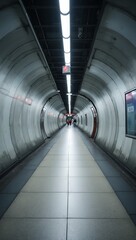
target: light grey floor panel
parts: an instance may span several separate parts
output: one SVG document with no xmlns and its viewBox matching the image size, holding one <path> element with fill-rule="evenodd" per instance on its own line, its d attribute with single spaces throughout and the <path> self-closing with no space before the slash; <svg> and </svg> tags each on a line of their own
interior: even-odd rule
<svg viewBox="0 0 136 240">
<path fill-rule="evenodd" d="M 134 225 L 131 221 L 130 219 L 70 219 L 68 225 L 68 240 L 136 240 L 136 229 Z"/>
<path fill-rule="evenodd" d="M 75 150 L 69 150 L 69 154 L 71 155 L 75 155 L 77 154 L 80 155 L 78 154 L 83 155 L 87 155 L 88 154 L 89 155 L 90 154 L 88 150 L 86 150 L 82 151 L 79 146 L 79 150 L 73 151 Z"/>
<path fill-rule="evenodd" d="M 64 160 L 68 161 L 68 155 L 57 155 L 53 156 L 55 155 L 49 155 L 51 156 L 47 155 L 43 160 L 41 164 L 46 162 L 48 160 L 56 160 L 57 161 L 59 160 L 66 161 Z"/>
<path fill-rule="evenodd" d="M 67 192 L 68 188 L 67 190 L 68 185 L 68 181 L 67 177 L 31 177 L 31 178 L 24 187 L 23 186 L 22 192 Z"/>
<path fill-rule="evenodd" d="M 56 177 L 55 176 L 59 177 L 63 177 L 68 176 L 68 168 L 57 168 L 56 166 L 56 168 L 40 167 L 34 172 L 33 176 L 39 176 L 37 177 L 41 176 L 45 177 L 46 176 L 52 176 Z"/>
<path fill-rule="evenodd" d="M 76 161 L 74 160 L 78 161 L 85 160 L 90 160 L 94 162 L 95 162 L 94 158 L 90 155 L 84 154 L 85 155 L 81 154 L 83 155 L 75 154 L 77 155 L 69 154 L 69 160 L 72 161 Z"/>
<path fill-rule="evenodd" d="M 70 168 L 69 171 L 69 176 L 72 177 L 80 177 L 95 176 L 104 176 L 102 172 L 99 167 L 93 167 L 87 168 L 83 167 L 85 168 Z"/>
<path fill-rule="evenodd" d="M 68 154 L 68 148 L 66 149 L 61 148 L 63 149 L 58 148 L 60 149 L 56 148 L 58 149 L 53 149 L 49 151 L 48 155 L 50 156 L 51 155 L 60 155 L 60 154 L 64 155 Z"/>
<path fill-rule="evenodd" d="M 114 193 L 70 193 L 69 196 L 69 215 L 67 215 L 71 218 L 128 218 L 126 211 Z"/>
<path fill-rule="evenodd" d="M 45 162 L 44 166 L 47 167 L 60 167 L 67 168 L 68 166 L 68 161 L 58 160 L 49 160 Z M 42 166 L 41 164 L 40 167 Z"/>
<path fill-rule="evenodd" d="M 0 223 L 0 239 L 3 240 L 66 240 L 66 220 L 64 219 L 2 219 Z"/>
<path fill-rule="evenodd" d="M 95 161 L 85 160 L 84 161 L 82 160 L 74 161 L 70 160 L 69 163 L 69 167 L 74 167 L 72 168 L 77 167 L 81 167 L 79 168 L 86 167 L 98 167 L 97 163 L 93 162 Z"/>
<path fill-rule="evenodd" d="M 67 194 L 65 193 L 20 193 L 15 200 L 11 205 L 5 214 L 4 217 L 9 218 L 66 218 L 67 216 Z"/>
<path fill-rule="evenodd" d="M 108 182 L 105 178 L 106 177 L 70 177 L 69 182 L 69 192 L 113 192 L 113 190 Z"/>
</svg>

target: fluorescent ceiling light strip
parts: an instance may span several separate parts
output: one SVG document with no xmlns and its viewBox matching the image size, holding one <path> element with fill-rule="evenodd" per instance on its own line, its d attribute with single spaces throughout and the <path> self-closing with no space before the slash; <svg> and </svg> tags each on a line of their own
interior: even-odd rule
<svg viewBox="0 0 136 240">
<path fill-rule="evenodd" d="M 66 14 L 70 11 L 70 5 L 69 0 L 59 0 L 59 4 L 61 13 Z"/>
<path fill-rule="evenodd" d="M 65 61 L 65 65 L 71 65 L 71 61 L 70 46 L 70 13 L 69 15 L 70 9 L 70 0 L 59 0 L 60 12 L 62 13 L 60 14 L 61 20 L 61 24 L 63 40 L 64 56 Z M 67 90 L 69 94 L 68 95 L 68 101 L 69 115 L 71 112 L 71 75 L 67 75 L 66 77 L 67 81 Z"/>
<path fill-rule="evenodd" d="M 71 75 L 67 75 L 66 77 L 67 81 L 67 92 L 70 93 L 71 91 Z"/>
<path fill-rule="evenodd" d="M 68 95 L 68 103 L 69 111 L 69 115 L 71 112 L 71 95 Z"/>
<path fill-rule="evenodd" d="M 65 39 L 64 37 L 63 39 L 63 44 L 64 52 L 69 53 L 70 51 L 70 38 Z"/>
<path fill-rule="evenodd" d="M 62 36 L 65 38 L 69 38 L 70 36 L 70 14 L 64 15 L 61 14 L 60 17 L 61 15 L 61 20 L 62 32 Z"/>
<path fill-rule="evenodd" d="M 64 55 L 65 63 L 66 65 L 70 65 L 70 53 L 65 53 L 64 51 Z"/>
</svg>

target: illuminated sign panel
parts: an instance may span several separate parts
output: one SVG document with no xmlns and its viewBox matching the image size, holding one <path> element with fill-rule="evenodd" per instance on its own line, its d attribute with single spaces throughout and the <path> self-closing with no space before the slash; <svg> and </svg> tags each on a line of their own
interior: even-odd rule
<svg viewBox="0 0 136 240">
<path fill-rule="evenodd" d="M 65 66 L 62 67 L 62 73 L 65 74 L 70 74 L 70 66 L 65 65 Z"/>
<path fill-rule="evenodd" d="M 131 91 L 130 91 L 125 94 L 125 105 L 126 121 L 126 136 L 134 138 L 136 138 L 136 89 L 135 89 Z"/>
</svg>

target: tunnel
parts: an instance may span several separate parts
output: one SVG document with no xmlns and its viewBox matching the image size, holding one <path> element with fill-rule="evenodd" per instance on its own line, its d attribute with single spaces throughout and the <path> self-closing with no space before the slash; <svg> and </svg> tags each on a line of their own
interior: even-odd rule
<svg viewBox="0 0 136 240">
<path fill-rule="evenodd" d="M 1 207 L 7 201 L 6 194 L 3 190 L 11 181 L 14 175 L 18 173 L 22 166 L 34 158 L 33 156 L 41 151 L 42 160 L 51 150 L 54 157 L 59 148 L 57 141 L 61 143 L 60 151 L 67 149 L 64 142 L 73 149 L 71 143 L 78 149 L 81 156 L 84 149 L 80 152 L 80 140 L 77 135 L 82 136 L 92 154 L 102 153 L 110 159 L 111 165 L 120 170 L 126 182 L 132 186 L 125 191 L 123 199 L 128 197 L 128 201 L 132 198 L 133 210 L 126 210 L 131 217 L 132 229 L 130 222 L 128 234 L 123 238 L 129 240 L 136 239 L 136 231 L 135 227 L 136 221 L 136 183 L 135 179 L 136 175 L 136 0 L 117 1 L 113 0 L 70 1 L 71 25 L 71 92 L 67 91 L 66 80 L 67 74 L 62 72 L 62 67 L 65 66 L 60 19 L 59 1 L 53 1 L 0 0 L 0 7 L 0 182 L 0 189 Z M 65 230 L 65 237 L 58 236 L 35 238 L 25 234 L 22 238 L 17 235 L 13 235 L 14 239 L 71 239 L 88 240 L 90 235 L 76 235 L 70 221 Z M 8 234 L 5 234 L 6 224 L 2 218 L 6 210 L 15 198 L 17 194 L 14 194 L 1 213 L 2 223 L 2 239 L 10 239 Z M 117 235 L 96 235 L 93 239 L 100 240 L 105 239 L 109 240 L 113 239 L 117 240 L 121 238 L 122 229 L 119 229 Z M 95 226 L 83 224 L 85 233 L 89 232 L 90 226 L 94 232 Z M 71 96 L 71 109 L 68 110 L 68 96 Z M 69 116 L 72 122 L 72 126 L 67 126 L 66 122 Z M 75 229 L 80 232 L 78 223 L 74 222 Z M 56 147 L 53 152 L 52 148 L 55 140 Z M 112 232 L 112 218 L 109 232 Z M 129 225 L 125 222 L 122 228 Z M 62 228 L 56 224 L 54 228 Z M 106 168 L 104 163 L 99 165 Z M 71 209 L 70 219 L 73 217 Z M 125 195 L 126 191 L 131 195 Z M 67 236 L 69 228 L 71 232 Z M 118 181 L 121 177 L 117 175 Z M 25 167 L 23 171 L 25 176 Z M 77 202 L 81 200 L 77 198 Z M 122 217 L 118 217 L 117 221 Z"/>
</svg>

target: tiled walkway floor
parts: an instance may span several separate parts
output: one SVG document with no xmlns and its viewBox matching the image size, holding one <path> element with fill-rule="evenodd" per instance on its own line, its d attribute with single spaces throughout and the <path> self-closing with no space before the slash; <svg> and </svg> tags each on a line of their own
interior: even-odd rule
<svg viewBox="0 0 136 240">
<path fill-rule="evenodd" d="M 92 156 L 75 128 L 71 127 L 66 127 L 61 135 L 28 181 L 21 190 L 9 208 L 5 213 L 0 222 L 0 240 L 6 240 L 83 240 L 136 240 L 136 228 L 114 191 L 95 160 Z"/>
</svg>

